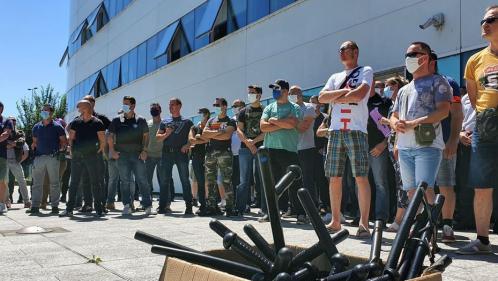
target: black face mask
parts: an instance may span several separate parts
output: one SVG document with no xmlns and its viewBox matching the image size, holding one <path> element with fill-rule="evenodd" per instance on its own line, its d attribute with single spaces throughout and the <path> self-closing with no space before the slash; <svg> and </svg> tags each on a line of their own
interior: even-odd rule
<svg viewBox="0 0 498 281">
<path fill-rule="evenodd" d="M 156 108 L 152 108 L 150 111 L 151 116 L 156 117 L 160 115 L 160 110 Z"/>
</svg>

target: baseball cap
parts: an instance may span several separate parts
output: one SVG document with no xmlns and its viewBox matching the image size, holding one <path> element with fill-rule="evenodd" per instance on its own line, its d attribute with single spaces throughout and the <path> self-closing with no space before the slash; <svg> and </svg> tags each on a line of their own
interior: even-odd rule
<svg viewBox="0 0 498 281">
<path fill-rule="evenodd" d="M 273 88 L 272 89 L 276 88 L 285 89 L 289 90 L 289 84 L 286 80 L 280 79 L 279 79 L 275 81 L 275 83 L 269 85 L 269 88 Z"/>
</svg>

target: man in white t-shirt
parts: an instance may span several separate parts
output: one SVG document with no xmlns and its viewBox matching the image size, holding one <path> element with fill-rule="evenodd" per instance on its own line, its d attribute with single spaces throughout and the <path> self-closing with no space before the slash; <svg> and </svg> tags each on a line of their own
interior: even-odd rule
<svg viewBox="0 0 498 281">
<path fill-rule="evenodd" d="M 330 177 L 330 197 L 332 212 L 332 220 L 327 227 L 330 232 L 335 232 L 341 229 L 340 216 L 340 210 L 342 194 L 342 177 L 347 156 L 350 161 L 353 175 L 358 187 L 358 199 L 360 210 L 360 221 L 357 234 L 358 238 L 370 238 L 368 227 L 371 193 L 368 178 L 368 153 L 367 126 L 369 114 L 367 104 L 373 79 L 373 69 L 368 66 L 358 66 L 359 49 L 356 43 L 352 41 L 342 42 L 339 52 L 341 62 L 346 70 L 333 74 L 328 80 L 325 86 L 320 93 L 319 98 L 320 103 L 330 103 L 332 107 L 330 133 L 325 166 L 326 177 Z"/>
</svg>

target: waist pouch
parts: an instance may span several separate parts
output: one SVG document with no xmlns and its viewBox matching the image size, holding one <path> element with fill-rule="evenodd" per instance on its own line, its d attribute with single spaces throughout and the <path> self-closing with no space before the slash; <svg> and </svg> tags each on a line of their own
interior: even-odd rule
<svg viewBox="0 0 498 281">
<path fill-rule="evenodd" d="M 431 124 L 420 124 L 414 128 L 416 143 L 421 146 L 431 146 L 436 137 L 435 127 Z"/>
<path fill-rule="evenodd" d="M 487 143 L 493 143 L 498 141 L 498 114 L 497 109 L 493 108 L 488 108 L 481 112 L 476 115 L 476 124 L 477 130 L 479 134 L 479 141 Z"/>
</svg>

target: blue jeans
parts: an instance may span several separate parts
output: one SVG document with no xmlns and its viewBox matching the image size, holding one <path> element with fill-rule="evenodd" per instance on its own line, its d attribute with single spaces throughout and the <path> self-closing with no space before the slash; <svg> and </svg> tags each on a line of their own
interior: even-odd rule
<svg viewBox="0 0 498 281">
<path fill-rule="evenodd" d="M 254 160 L 256 160 L 256 155 L 253 155 L 248 148 L 240 148 L 238 157 L 239 162 L 240 176 L 240 183 L 237 187 L 236 194 L 236 207 L 239 212 L 242 213 L 244 212 L 249 201 L 251 180 L 254 174 L 253 168 L 255 163 L 257 171 L 258 169 L 258 162 Z"/>
<path fill-rule="evenodd" d="M 145 162 L 139 159 L 139 153 L 127 153 L 121 152 L 118 161 L 117 159 L 118 165 L 119 173 L 121 181 L 121 190 L 123 206 L 131 203 L 131 197 L 135 189 L 135 182 L 136 181 L 140 190 L 140 194 L 142 195 L 142 206 L 147 208 L 152 206 L 152 201 L 150 191 L 150 187 L 147 181 L 146 177 L 146 173 Z M 133 180 L 132 173 L 134 176 L 135 180 Z"/>
<path fill-rule="evenodd" d="M 389 217 L 389 193 L 388 176 L 387 174 L 389 162 L 388 159 L 388 152 L 386 148 L 377 158 L 369 154 L 369 165 L 373 175 L 375 186 L 375 217 L 378 221 L 380 219 L 386 221 Z"/>
<path fill-rule="evenodd" d="M 108 164 L 108 169 L 109 175 L 108 186 L 107 203 L 114 203 L 118 185 L 120 179 L 119 174 L 118 161 L 113 159 L 109 159 Z"/>
<path fill-rule="evenodd" d="M 165 184 L 164 179 L 164 169 L 161 168 L 161 158 L 157 157 L 148 157 L 146 161 L 145 162 L 147 174 L 147 180 L 149 185 L 151 189 L 151 193 L 152 195 L 153 185 L 153 179 L 154 171 L 156 171 L 156 175 L 158 183 L 160 187 L 160 189 L 164 188 Z"/>
<path fill-rule="evenodd" d="M 434 187 L 436 177 L 442 158 L 442 150 L 437 148 L 429 147 L 423 147 L 425 148 L 411 149 L 399 149 L 399 157 L 400 171 L 404 190 L 416 189 L 421 182 L 426 182 L 429 187 Z"/>
<path fill-rule="evenodd" d="M 183 198 L 187 206 L 192 204 L 192 194 L 189 176 L 189 166 L 188 168 L 189 161 L 188 154 L 184 153 L 180 151 L 175 151 L 173 152 L 163 152 L 163 155 L 161 164 L 165 177 L 164 179 L 166 183 L 165 188 L 161 188 L 160 193 L 160 198 L 159 207 L 164 208 L 169 205 L 170 201 L 170 184 L 172 177 L 172 170 L 174 165 L 176 164 L 181 183 L 182 184 Z"/>
</svg>

